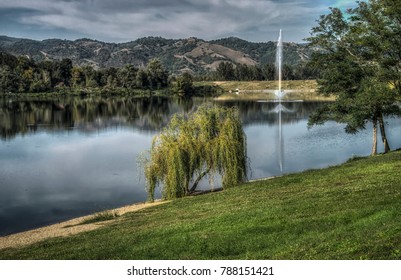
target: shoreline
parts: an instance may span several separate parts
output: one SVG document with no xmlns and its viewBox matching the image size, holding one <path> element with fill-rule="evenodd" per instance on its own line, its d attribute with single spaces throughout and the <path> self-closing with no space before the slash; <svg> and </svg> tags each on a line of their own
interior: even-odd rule
<svg viewBox="0 0 401 280">
<path fill-rule="evenodd" d="M 28 230 L 11 234 L 4 236 L 0 236 L 0 250 L 8 248 L 12 248 L 29 245 L 51 238 L 62 237 L 69 236 L 97 229 L 114 221 L 119 219 L 124 214 L 137 211 L 171 202 L 171 200 L 163 200 L 159 199 L 152 202 L 140 202 L 130 205 L 123 206 L 118 208 L 102 211 L 61 222 Z M 99 214 L 110 211 L 118 216 L 109 220 L 88 222 L 92 219 L 96 218 Z M 204 190 L 196 191 L 188 196 L 197 196 L 215 192 L 219 192 L 223 190 L 222 187 L 210 190 Z M 266 180 L 276 178 L 274 177 L 268 177 L 250 181 L 248 182 Z"/>
<path fill-rule="evenodd" d="M 126 213 L 139 211 L 143 209 L 167 203 L 171 201 L 165 201 L 157 200 L 153 203 L 143 202 L 112 209 L 106 211 L 112 211 L 118 215 L 116 218 L 110 220 L 88 223 L 84 223 L 84 222 L 96 217 L 100 212 L 75 218 L 62 222 L 42 227 L 37 228 L 0 237 L 0 250 L 8 248 L 12 248 L 29 245 L 51 238 L 62 237 L 73 235 L 83 232 L 91 231 L 97 229 L 118 219 Z"/>
</svg>

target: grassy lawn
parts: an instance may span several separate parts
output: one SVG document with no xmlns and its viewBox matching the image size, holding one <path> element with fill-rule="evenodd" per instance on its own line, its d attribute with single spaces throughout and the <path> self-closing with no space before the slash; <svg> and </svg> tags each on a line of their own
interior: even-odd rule
<svg viewBox="0 0 401 280">
<path fill-rule="evenodd" d="M 313 170 L 264 181 L 249 183 L 221 192 L 181 199 L 172 202 L 116 217 L 112 223 L 96 230 L 65 238 L 56 238 L 29 246 L 16 249 L 5 249 L 0 251 L 0 259 L 401 259 L 401 150 L 384 155 L 355 160 L 342 165 L 320 170 Z"/>
</svg>

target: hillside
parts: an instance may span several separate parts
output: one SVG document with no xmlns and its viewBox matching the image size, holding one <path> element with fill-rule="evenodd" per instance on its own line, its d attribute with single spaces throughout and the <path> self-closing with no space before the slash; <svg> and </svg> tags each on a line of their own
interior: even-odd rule
<svg viewBox="0 0 401 280">
<path fill-rule="evenodd" d="M 147 37 L 124 43 L 109 43 L 88 39 L 79 39 L 74 41 L 57 39 L 49 39 L 41 41 L 0 36 L 0 50 L 19 56 L 23 55 L 31 57 L 36 61 L 70 58 L 75 65 L 91 65 L 97 68 L 110 67 L 120 67 L 126 64 L 132 64 L 138 67 L 144 66 L 151 58 L 159 58 L 167 69 L 174 73 L 178 73 L 189 70 L 195 73 L 204 73 L 211 70 L 215 70 L 220 62 L 227 61 L 237 64 L 255 65 L 275 62 L 276 47 L 274 42 L 260 43 L 255 43 L 232 37 L 213 41 L 206 41 L 198 38 L 176 39 L 166 39 L 159 37 Z M 310 51 L 306 45 L 291 43 L 284 43 L 284 63 L 294 65 L 308 59 Z"/>
<path fill-rule="evenodd" d="M 0 259 L 216 259 L 397 259 L 401 259 L 401 178 L 399 174 L 401 158 L 401 150 L 384 155 L 353 160 L 342 165 L 319 170 L 313 170 L 272 179 L 250 183 L 220 192 L 181 199 L 117 217 L 111 216 L 112 221 L 95 230 L 63 238 L 54 238 L 25 247 L 4 249 L 0 250 Z M 94 219 L 86 222 L 98 223 Z"/>
</svg>

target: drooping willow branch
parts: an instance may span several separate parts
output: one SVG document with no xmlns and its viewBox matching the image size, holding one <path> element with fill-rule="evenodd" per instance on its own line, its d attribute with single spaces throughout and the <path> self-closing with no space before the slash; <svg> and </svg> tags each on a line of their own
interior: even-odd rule
<svg viewBox="0 0 401 280">
<path fill-rule="evenodd" d="M 222 188 L 229 188 L 246 180 L 247 172 L 246 137 L 239 116 L 238 110 L 234 108 L 226 108 L 209 104 L 204 104 L 195 112 L 188 116 L 180 115 L 175 115 L 165 129 L 158 135 L 154 137 L 152 146 L 149 152 L 150 156 L 144 165 L 149 200 L 153 200 L 156 185 L 161 183 L 163 198 L 170 199 L 182 197 L 194 191 L 203 177 L 211 173 L 222 175 Z M 193 184 L 190 189 L 191 181 Z"/>
</svg>

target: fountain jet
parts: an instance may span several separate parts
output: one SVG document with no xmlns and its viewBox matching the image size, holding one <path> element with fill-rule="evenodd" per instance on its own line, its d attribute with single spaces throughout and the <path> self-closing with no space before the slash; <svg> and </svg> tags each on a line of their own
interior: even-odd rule
<svg viewBox="0 0 401 280">
<path fill-rule="evenodd" d="M 283 96 L 284 96 L 284 92 L 282 90 L 282 70 L 283 50 L 282 35 L 282 31 L 280 28 L 279 35 L 277 44 L 276 55 L 275 69 L 276 71 L 276 78 L 278 81 L 278 88 L 275 92 L 276 98 L 277 96 L 280 102 Z"/>
</svg>

